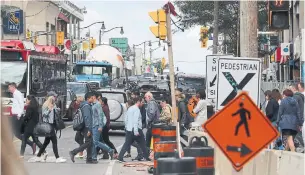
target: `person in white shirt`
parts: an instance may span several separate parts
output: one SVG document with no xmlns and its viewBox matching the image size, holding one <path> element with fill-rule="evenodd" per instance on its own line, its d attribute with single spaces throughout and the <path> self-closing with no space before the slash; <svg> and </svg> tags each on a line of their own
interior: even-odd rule
<svg viewBox="0 0 305 175">
<path fill-rule="evenodd" d="M 10 83 L 8 86 L 8 90 L 12 93 L 13 97 L 12 101 L 13 101 L 12 107 L 11 110 L 12 117 L 11 118 L 11 124 L 13 132 L 16 138 L 22 140 L 21 126 L 23 121 L 24 120 L 21 120 L 24 113 L 24 108 L 25 104 L 24 100 L 24 96 L 18 89 L 17 91 L 17 87 L 16 83 Z M 36 151 L 36 144 L 35 144 L 31 141 L 29 139 L 25 142 L 33 149 L 33 153 L 37 152 Z"/>
<path fill-rule="evenodd" d="M 200 90 L 197 92 L 197 96 L 199 99 L 199 101 L 196 106 L 193 110 L 194 113 L 199 114 L 195 117 L 194 122 L 195 124 L 201 126 L 207 121 L 207 104 L 208 104 L 206 100 L 205 101 L 206 97 L 206 94 L 204 90 Z"/>
</svg>

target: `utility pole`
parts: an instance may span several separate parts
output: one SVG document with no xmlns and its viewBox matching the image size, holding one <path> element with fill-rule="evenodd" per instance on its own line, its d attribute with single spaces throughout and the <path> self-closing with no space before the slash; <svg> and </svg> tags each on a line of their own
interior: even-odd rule
<svg viewBox="0 0 305 175">
<path fill-rule="evenodd" d="M 257 58 L 258 56 L 258 50 L 257 29 L 257 18 L 258 16 L 257 1 L 240 1 L 240 56 L 243 57 L 250 57 Z"/>
<path fill-rule="evenodd" d="M 213 54 L 217 54 L 218 46 L 218 25 L 219 9 L 219 1 L 215 0 L 214 3 L 214 12 L 213 17 L 214 15 L 213 28 L 214 26 L 213 33 Z"/>
<path fill-rule="evenodd" d="M 171 15 L 169 4 L 167 6 L 166 21 L 167 35 L 168 53 L 169 64 L 170 78 L 171 99 L 172 101 L 172 111 L 175 111 L 173 112 L 172 113 L 172 117 L 176 125 L 176 129 L 177 147 L 179 157 L 181 157 L 180 142 L 180 125 L 178 119 L 177 112 L 176 114 L 177 109 L 176 108 L 175 89 L 174 67 L 173 55 L 172 42 L 171 20 L 170 13 Z"/>
</svg>

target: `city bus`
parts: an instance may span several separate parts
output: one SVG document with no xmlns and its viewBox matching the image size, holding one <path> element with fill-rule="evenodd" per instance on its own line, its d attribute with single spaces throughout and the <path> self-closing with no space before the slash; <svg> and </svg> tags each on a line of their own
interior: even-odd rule
<svg viewBox="0 0 305 175">
<path fill-rule="evenodd" d="M 66 110 L 66 96 L 67 92 L 66 87 L 66 82 L 67 58 L 64 54 L 59 54 L 59 49 L 54 46 L 37 46 L 38 50 L 33 43 L 27 41 L 13 40 L 1 40 L 1 78 L 2 102 L 4 115 L 11 115 L 12 95 L 8 90 L 8 84 L 13 82 L 17 84 L 17 89 L 23 93 L 25 98 L 28 95 L 34 95 L 38 99 L 40 106 L 44 102 L 48 92 L 53 91 L 58 95 L 57 100 L 57 105 L 61 110 L 61 116 L 65 115 Z M 52 50 L 57 52 L 52 53 Z"/>
</svg>

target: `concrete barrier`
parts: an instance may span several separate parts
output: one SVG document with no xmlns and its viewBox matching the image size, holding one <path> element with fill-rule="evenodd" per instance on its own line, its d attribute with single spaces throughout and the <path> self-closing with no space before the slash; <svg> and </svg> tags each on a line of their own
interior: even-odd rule
<svg viewBox="0 0 305 175">
<path fill-rule="evenodd" d="M 207 134 L 204 134 L 208 139 L 209 146 L 214 147 L 215 155 L 214 159 L 215 161 L 215 175 L 304 175 L 304 154 L 292 152 L 284 151 L 272 150 L 266 149 L 261 152 L 253 159 L 249 162 L 244 167 L 240 172 L 236 172 L 232 166 L 231 162 L 229 161 L 217 146 L 210 138 Z"/>
</svg>

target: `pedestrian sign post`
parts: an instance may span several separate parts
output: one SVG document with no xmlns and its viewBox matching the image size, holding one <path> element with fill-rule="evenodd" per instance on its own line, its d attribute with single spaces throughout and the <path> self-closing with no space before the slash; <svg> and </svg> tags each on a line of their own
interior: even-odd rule
<svg viewBox="0 0 305 175">
<path fill-rule="evenodd" d="M 231 58 L 222 57 L 218 59 L 218 71 L 217 76 L 218 74 L 217 85 L 217 92 L 216 109 L 219 110 L 223 108 L 227 104 L 236 97 L 239 91 L 248 91 L 250 96 L 258 106 L 260 103 L 260 94 L 261 72 L 261 63 L 260 59 L 252 58 L 241 58 L 237 57 Z"/>
<path fill-rule="evenodd" d="M 218 74 L 217 76 L 218 70 L 218 59 L 221 57 L 233 57 L 233 55 L 207 55 L 206 58 L 206 82 L 207 98 L 210 99 L 215 99 L 217 94 L 217 82 Z"/>
<path fill-rule="evenodd" d="M 279 136 L 279 134 L 277 130 L 252 100 L 250 96 L 246 92 L 241 92 L 240 94 L 225 106 L 222 110 L 217 113 L 204 124 L 203 127 L 225 155 L 230 161 L 233 165 L 234 169 L 238 171 L 242 169 L 244 165 L 248 162 L 269 144 Z"/>
</svg>

